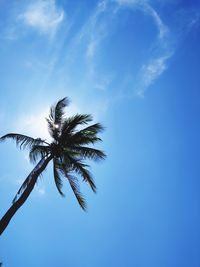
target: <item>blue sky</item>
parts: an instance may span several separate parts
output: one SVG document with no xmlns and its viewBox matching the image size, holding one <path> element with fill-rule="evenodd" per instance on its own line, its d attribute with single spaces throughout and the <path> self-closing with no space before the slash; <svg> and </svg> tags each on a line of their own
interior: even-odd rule
<svg viewBox="0 0 200 267">
<path fill-rule="evenodd" d="M 88 212 L 84 213 L 79 207 L 68 185 L 65 186 L 66 198 L 60 198 L 53 183 L 52 166 L 50 165 L 27 202 L 16 215 L 0 239 L 0 260 L 4 262 L 4 266 L 37 267 L 51 266 L 90 267 L 114 266 L 119 267 L 200 267 L 200 261 L 200 216 L 199 207 L 200 199 L 199 164 L 200 108 L 199 77 L 200 1 L 177 0 L 144 0 L 66 1 L 62 0 L 10 1 L 0 0 L 0 135 L 15 131 L 37 137 L 48 138 L 45 121 L 50 105 L 64 96 L 70 96 L 71 106 L 65 111 L 69 115 L 79 112 L 92 113 L 95 121 L 101 121 L 107 129 L 102 135 L 104 142 L 98 146 L 106 151 L 108 158 L 101 164 L 90 164 L 99 191 L 95 196 L 85 184 L 81 184 L 81 188 L 87 200 Z M 1 214 L 5 212 L 21 183 L 33 167 L 28 161 L 27 152 L 17 150 L 12 142 L 1 143 L 0 154 L 1 163 L 0 188 Z"/>
</svg>

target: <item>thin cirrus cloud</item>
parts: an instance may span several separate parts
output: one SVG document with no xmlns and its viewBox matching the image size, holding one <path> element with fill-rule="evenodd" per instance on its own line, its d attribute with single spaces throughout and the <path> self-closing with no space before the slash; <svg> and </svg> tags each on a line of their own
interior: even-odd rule
<svg viewBox="0 0 200 267">
<path fill-rule="evenodd" d="M 125 94 L 130 95 L 144 96 L 144 93 L 147 89 L 167 68 L 167 61 L 170 59 L 174 52 L 174 49 L 171 43 L 170 29 L 165 24 L 157 11 L 151 6 L 150 1 L 140 0 L 113 0 L 109 1 L 103 0 L 99 1 L 96 8 L 91 16 L 83 26 L 81 30 L 78 35 L 78 39 L 82 42 L 84 40 L 86 41 L 86 45 L 85 56 L 89 72 L 93 77 L 99 77 L 99 73 L 95 76 L 95 68 L 96 64 L 95 59 L 96 54 L 101 50 L 101 46 L 107 37 L 109 37 L 110 31 L 109 27 L 107 27 L 110 16 L 116 17 L 122 9 L 137 10 L 141 11 L 145 15 L 150 16 L 152 20 L 157 29 L 157 36 L 155 36 L 155 48 L 152 53 L 150 52 L 146 62 L 142 62 L 137 74 L 132 72 L 132 76 L 137 77 L 135 82 L 135 78 L 131 83 L 134 84 L 127 94 L 127 89 Z M 104 80 L 109 75 L 104 73 L 102 76 Z M 106 83 L 106 87 L 108 87 L 108 83 Z M 97 80 L 97 85 L 99 82 Z"/>
<path fill-rule="evenodd" d="M 158 33 L 157 38 L 155 43 L 156 47 L 153 55 L 150 54 L 146 62 L 143 63 L 137 75 L 136 85 L 134 89 L 134 93 L 138 96 L 143 97 L 146 90 L 152 85 L 154 81 L 160 77 L 167 68 L 167 62 L 171 57 L 174 53 L 174 49 L 171 44 L 170 35 L 170 29 L 165 25 L 157 11 L 151 6 L 149 1 L 141 0 L 115 0 L 121 6 L 131 8 L 137 8 L 152 18 L 153 21 L 157 28 Z"/>
<path fill-rule="evenodd" d="M 55 0 L 38 0 L 40 1 L 35 1 L 30 3 L 26 8 L 25 11 L 18 16 L 18 20 L 22 21 L 25 25 L 29 26 L 43 34 L 45 34 L 54 35 L 59 26 L 62 22 L 64 19 L 64 10 L 56 6 Z"/>
<path fill-rule="evenodd" d="M 138 77 L 139 75 L 138 83 L 136 89 L 136 94 L 141 97 L 144 97 L 144 93 L 153 82 L 167 69 L 167 60 L 172 56 L 172 52 L 171 51 L 171 55 L 169 51 L 169 54 L 163 54 L 163 56 L 158 56 L 160 57 L 150 59 L 150 61 L 142 66 L 139 72 Z"/>
<path fill-rule="evenodd" d="M 139 65 L 137 70 L 132 71 L 132 74 L 128 73 L 128 77 L 124 77 L 124 81 L 128 80 L 128 83 L 122 82 L 121 87 L 128 87 L 121 91 L 121 96 L 127 97 L 134 96 L 144 97 L 145 93 L 167 69 L 171 58 L 175 54 L 177 45 L 184 37 L 191 30 L 199 25 L 200 17 L 199 13 L 195 10 L 183 10 L 184 21 L 179 10 L 177 10 L 177 16 L 173 26 L 168 26 L 163 20 L 158 10 L 154 8 L 151 0 L 100 0 L 98 3 L 92 15 L 88 19 L 80 31 L 77 39 L 79 39 L 81 43 L 85 42 L 85 56 L 89 72 L 93 79 L 93 82 L 97 84 L 96 88 L 99 88 L 98 84 L 101 84 L 100 88 L 103 89 L 109 87 L 109 82 L 113 82 L 110 78 L 108 83 L 104 83 L 105 77 L 116 77 L 115 73 L 96 73 L 96 67 L 97 63 L 96 58 L 97 54 L 102 51 L 104 42 L 110 35 L 110 31 L 109 24 L 112 23 L 111 17 L 115 18 L 117 16 L 122 13 L 119 11 L 127 10 L 131 11 L 138 10 L 142 15 L 150 17 L 157 30 L 157 33 L 154 37 L 154 41 L 145 60 Z"/>
</svg>

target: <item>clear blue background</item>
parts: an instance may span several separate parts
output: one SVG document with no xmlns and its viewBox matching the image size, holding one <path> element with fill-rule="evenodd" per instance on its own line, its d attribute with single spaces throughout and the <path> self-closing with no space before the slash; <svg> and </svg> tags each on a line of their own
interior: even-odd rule
<svg viewBox="0 0 200 267">
<path fill-rule="evenodd" d="M 53 266 L 66 267 L 111 267 L 200 267 L 200 261 L 200 169 L 200 121 L 199 64 L 200 54 L 200 1 L 163 0 L 75 1 L 6 1 L 0 0 L 0 134 L 16 131 L 37 137 L 42 135 L 46 138 L 45 120 L 41 120 L 51 104 L 64 96 L 69 96 L 72 102 L 66 113 L 87 112 L 93 114 L 95 120 L 100 121 L 106 126 L 106 131 L 102 134 L 103 142 L 97 146 L 106 151 L 108 157 L 104 163 L 90 165 L 99 191 L 95 196 L 86 185 L 81 182 L 81 188 L 87 200 L 88 212 L 84 213 L 79 207 L 67 183 L 65 187 L 66 198 L 61 198 L 54 186 L 51 163 L 25 205 L 20 209 L 0 239 L 0 259 L 4 266 L 36 267 Z M 20 184 L 33 167 L 27 162 L 27 153 L 17 150 L 12 142 L 0 144 L 0 158 L 1 162 L 0 189 L 1 215 L 7 210 Z"/>
</svg>

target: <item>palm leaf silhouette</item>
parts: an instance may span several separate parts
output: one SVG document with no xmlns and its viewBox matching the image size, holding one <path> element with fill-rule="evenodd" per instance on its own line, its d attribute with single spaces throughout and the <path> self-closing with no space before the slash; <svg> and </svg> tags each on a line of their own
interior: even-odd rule
<svg viewBox="0 0 200 267">
<path fill-rule="evenodd" d="M 52 139 L 51 144 L 40 138 L 34 138 L 24 135 L 16 133 L 10 133 L 5 135 L 0 138 L 0 143 L 9 139 L 13 140 L 20 149 L 28 149 L 30 161 L 37 164 L 35 167 L 22 184 L 14 198 L 12 205 L 5 214 L 0 221 L 0 233 L 1 235 L 8 225 L 10 221 L 19 208 L 23 205 L 29 196 L 38 180 L 38 178 L 46 168 L 49 162 L 53 161 L 53 175 L 55 184 L 58 191 L 61 196 L 65 196 L 62 190 L 64 180 L 68 180 L 70 186 L 80 206 L 84 210 L 86 210 L 86 203 L 85 199 L 81 193 L 79 188 L 78 177 L 81 177 L 83 181 L 87 182 L 93 191 L 96 192 L 96 186 L 88 165 L 83 161 L 88 160 L 99 161 L 105 159 L 106 155 L 103 151 L 92 147 L 88 147 L 88 145 L 93 145 L 102 139 L 97 135 L 104 130 L 104 127 L 99 123 L 88 125 L 92 120 L 92 116 L 88 114 L 77 114 L 68 118 L 65 117 L 65 109 L 69 103 L 69 99 L 65 97 L 57 102 L 55 105 L 51 106 L 48 118 L 46 118 L 49 132 Z"/>
</svg>

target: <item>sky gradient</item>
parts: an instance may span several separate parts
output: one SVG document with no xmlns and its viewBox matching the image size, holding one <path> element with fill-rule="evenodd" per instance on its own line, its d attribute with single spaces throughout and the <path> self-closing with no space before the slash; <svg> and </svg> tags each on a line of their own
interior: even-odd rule
<svg viewBox="0 0 200 267">
<path fill-rule="evenodd" d="M 49 139 L 45 119 L 52 104 L 62 97 L 69 96 L 71 103 L 65 114 L 70 115 L 79 112 L 92 114 L 95 121 L 100 121 L 107 129 L 102 135 L 103 142 L 97 146 L 107 152 L 107 160 L 99 164 L 91 164 L 91 170 L 94 176 L 98 190 L 96 196 L 85 184 L 81 183 L 81 189 L 87 200 L 88 210 L 85 214 L 80 208 L 67 183 L 64 187 L 66 197 L 61 199 L 54 184 L 51 163 L 26 203 L 18 212 L 0 239 L 0 259 L 6 267 L 44 267 L 48 266 L 71 267 L 200 267 L 200 172 L 199 168 L 200 152 L 200 95 L 199 91 L 200 77 L 199 73 L 200 65 L 200 2 L 196 0 L 104 0 L 96 1 L 32 0 L 10 1 L 0 0 L 0 135 L 15 131 L 23 134 Z M 28 152 L 18 150 L 12 142 L 0 143 L 1 172 L 0 177 L 0 208 L 1 216 L 8 209 L 15 194 L 21 184 L 33 167 L 28 161 Z"/>
</svg>

